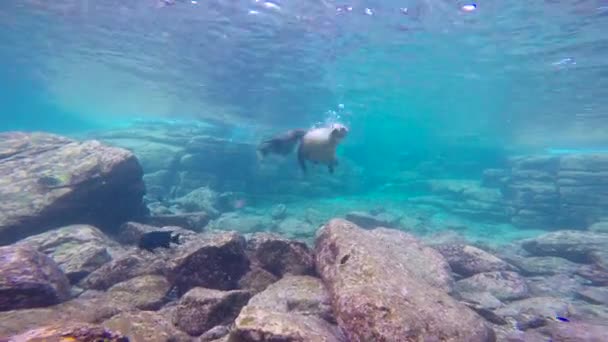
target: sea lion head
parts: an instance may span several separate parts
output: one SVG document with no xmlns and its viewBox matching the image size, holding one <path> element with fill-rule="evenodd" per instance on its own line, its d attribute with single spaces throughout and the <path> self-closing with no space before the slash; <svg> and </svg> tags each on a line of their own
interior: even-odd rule
<svg viewBox="0 0 608 342">
<path fill-rule="evenodd" d="M 348 134 L 349 131 L 347 127 L 341 124 L 337 123 L 331 125 L 331 136 L 334 141 L 338 142 L 345 138 Z"/>
</svg>

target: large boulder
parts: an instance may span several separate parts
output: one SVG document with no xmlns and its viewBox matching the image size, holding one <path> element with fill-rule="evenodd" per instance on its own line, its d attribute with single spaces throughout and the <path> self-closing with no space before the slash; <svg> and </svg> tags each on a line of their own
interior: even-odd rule
<svg viewBox="0 0 608 342">
<path fill-rule="evenodd" d="M 453 271 L 465 277 L 471 276 L 478 273 L 505 270 L 509 268 L 509 264 L 497 257 L 485 251 L 473 246 L 458 244 L 444 244 L 434 246 L 446 259 Z"/>
<path fill-rule="evenodd" d="M 276 276 L 280 277 L 288 273 L 298 275 L 312 274 L 314 271 L 314 258 L 308 246 L 301 242 L 286 239 L 272 233 L 254 233 L 248 241 L 247 250 L 251 259 L 262 267 Z"/>
<path fill-rule="evenodd" d="M 28 245 L 49 256 L 56 262 L 66 275 L 71 282 L 75 283 L 102 265 L 111 260 L 108 249 L 113 243 L 98 229 L 89 225 L 72 225 L 32 236 L 18 242 L 17 245 Z"/>
<path fill-rule="evenodd" d="M 344 337 L 336 325 L 331 309 L 329 295 L 319 279 L 308 276 L 294 276 L 288 275 L 270 286 L 264 291 L 252 297 L 246 307 L 242 309 L 235 322 L 235 326 L 231 334 L 231 338 L 236 341 L 317 341 L 331 342 L 344 341 Z"/>
<path fill-rule="evenodd" d="M 135 156 L 127 150 L 106 146 L 97 141 L 89 141 L 79 142 L 55 135 L 40 133 L 9 132 L 0 134 L 0 244 L 6 244 L 50 229 L 75 223 L 88 223 L 103 229 L 112 230 L 125 220 L 143 213 L 142 199 L 145 189 L 142 179 L 142 169 Z"/>
<path fill-rule="evenodd" d="M 449 267 L 443 258 L 434 250 L 429 251 L 411 236 L 403 232 L 384 228 L 365 230 L 346 220 L 332 218 L 318 233 L 316 243 L 316 260 L 317 270 L 328 288 L 337 320 L 350 341 L 418 341 L 423 339 L 458 341 L 495 341 L 494 333 L 475 312 L 455 300 L 446 293 L 449 287 L 446 282 Z"/>
<path fill-rule="evenodd" d="M 251 296 L 249 292 L 240 290 L 224 291 L 195 287 L 182 296 L 178 305 L 174 312 L 173 321 L 175 326 L 192 336 L 198 336 L 219 325 L 226 325 L 232 323 Z"/>
<path fill-rule="evenodd" d="M 2 263 L 0 270 L 0 311 L 49 306 L 66 300 L 70 294 L 69 280 L 52 259 L 30 247 L 24 246 L 19 247 L 11 246 L 0 247 L 0 259 Z"/>
</svg>

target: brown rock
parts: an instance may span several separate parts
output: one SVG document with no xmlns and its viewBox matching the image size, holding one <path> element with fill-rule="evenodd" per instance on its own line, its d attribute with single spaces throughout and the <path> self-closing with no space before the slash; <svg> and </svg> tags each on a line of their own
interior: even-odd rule
<svg viewBox="0 0 608 342">
<path fill-rule="evenodd" d="M 166 301 L 166 296 L 170 288 L 170 284 L 164 276 L 158 275 L 145 275 L 130 279 L 126 281 L 114 285 L 107 291 L 107 295 L 115 300 L 120 300 L 132 307 L 142 310 L 158 310 Z"/>
<path fill-rule="evenodd" d="M 195 287 L 182 296 L 178 305 L 175 310 L 173 318 L 173 322 L 178 328 L 192 336 L 198 336 L 218 325 L 225 325 L 231 323 L 237 316 L 241 309 L 247 302 L 251 296 L 249 292 L 240 290 L 226 291 L 213 290 L 200 287 Z"/>
<path fill-rule="evenodd" d="M 249 241 L 247 249 L 251 259 L 255 261 L 262 267 L 275 275 L 280 277 L 288 273 L 295 275 L 305 275 L 314 273 L 314 258 L 310 250 L 307 245 L 301 242 L 286 239 L 271 233 L 254 233 Z"/>
<path fill-rule="evenodd" d="M 119 331 L 129 338 L 129 342 L 166 342 L 170 341 L 181 342 L 190 342 L 192 339 L 185 334 L 181 332 L 172 325 L 169 318 L 163 316 L 156 312 L 148 311 L 132 311 L 130 312 L 124 312 L 115 316 L 101 324 L 105 327 L 114 331 Z"/>
<path fill-rule="evenodd" d="M 239 288 L 248 290 L 254 293 L 258 293 L 264 290 L 271 284 L 280 279 L 276 276 L 260 267 L 253 266 L 251 270 L 244 275 L 239 281 Z"/>
<path fill-rule="evenodd" d="M 43 307 L 55 304 L 68 299 L 70 288 L 68 279 L 52 259 L 28 246 L 16 247 L 12 246 L 0 247 L 0 259 L 2 263 L 0 270 L 0 311 L 26 308 Z"/>
<path fill-rule="evenodd" d="M 399 231 L 382 228 L 369 231 L 360 228 L 347 220 L 331 219 L 318 233 L 316 243 L 316 262 L 318 271 L 329 290 L 337 320 L 350 341 L 418 341 L 425 339 L 452 341 L 495 341 L 494 333 L 475 312 L 450 297 L 446 292 L 445 272 L 447 264 L 436 251 L 430 252 L 408 234 Z"/>
<path fill-rule="evenodd" d="M 109 330 L 97 325 L 78 323 L 62 323 L 58 324 L 45 326 L 28 331 L 18 335 L 12 336 L 8 341 L 26 341 L 30 342 L 55 341 L 94 341 L 117 342 L 129 342 L 130 340 L 125 336 L 114 331 Z"/>
</svg>

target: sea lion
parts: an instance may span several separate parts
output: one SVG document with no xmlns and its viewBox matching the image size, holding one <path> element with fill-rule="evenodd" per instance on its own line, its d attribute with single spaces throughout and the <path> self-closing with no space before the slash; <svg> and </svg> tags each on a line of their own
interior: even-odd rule
<svg viewBox="0 0 608 342">
<path fill-rule="evenodd" d="M 333 124 L 328 126 L 310 129 L 311 130 L 295 129 L 291 130 L 264 141 L 258 146 L 258 153 L 264 156 L 270 153 L 286 155 L 292 152 L 295 145 L 299 142 L 297 154 L 300 167 L 303 172 L 307 172 L 306 161 L 310 161 L 316 164 L 322 164 L 327 165 L 329 171 L 332 175 L 338 163 L 336 156 L 336 149 L 338 144 L 345 138 L 348 133 L 348 128 L 341 124 Z"/>
</svg>

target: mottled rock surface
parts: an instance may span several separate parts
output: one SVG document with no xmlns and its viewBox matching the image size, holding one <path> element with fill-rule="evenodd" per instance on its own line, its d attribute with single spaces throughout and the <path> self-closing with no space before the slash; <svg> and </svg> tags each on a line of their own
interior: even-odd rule
<svg viewBox="0 0 608 342">
<path fill-rule="evenodd" d="M 577 295 L 584 300 L 588 302 L 593 304 L 604 305 L 608 306 L 608 287 L 603 287 L 585 286 L 577 291 Z"/>
<path fill-rule="evenodd" d="M 68 279 L 52 259 L 30 247 L 26 246 L 17 247 L 13 246 L 0 247 L 0 260 L 2 261 L 0 269 L 0 311 L 49 306 L 66 300 L 69 296 L 70 287 Z"/>
<path fill-rule="evenodd" d="M 18 242 L 17 245 L 28 245 L 49 256 L 56 262 L 72 283 L 75 283 L 102 265 L 111 260 L 111 257 L 108 251 L 108 247 L 114 244 L 98 229 L 89 225 L 71 225 L 32 236 Z"/>
<path fill-rule="evenodd" d="M 475 312 L 453 299 L 446 293 L 445 273 L 447 264 L 440 255 L 428 252 L 411 236 L 400 231 L 382 228 L 367 231 L 345 220 L 332 219 L 318 232 L 316 244 L 316 261 L 317 269 L 328 289 L 338 323 L 344 329 L 348 339 L 356 341 L 417 341 L 424 339 L 459 341 L 493 341 L 495 337 L 493 332 Z"/>
<path fill-rule="evenodd" d="M 149 311 L 130 311 L 121 313 L 101 323 L 101 325 L 114 331 L 119 331 L 129 338 L 129 342 L 165 342 L 169 341 L 182 342 L 189 342 L 193 340 L 187 335 L 180 331 L 171 324 L 170 318 L 165 317 L 157 312 Z"/>
<path fill-rule="evenodd" d="M 505 270 L 509 268 L 508 263 L 493 255 L 485 251 L 473 246 L 457 244 L 446 244 L 442 245 L 437 245 L 433 247 L 440 252 L 448 262 L 453 271 L 465 277 L 471 276 L 478 273 Z"/>
<path fill-rule="evenodd" d="M 130 306 L 142 310 L 157 310 L 167 301 L 166 296 L 170 288 L 170 284 L 164 276 L 158 275 L 142 275 L 114 285 L 108 289 L 107 293 L 112 299 L 126 303 Z"/>
<path fill-rule="evenodd" d="M 311 251 L 305 243 L 286 239 L 278 235 L 270 233 L 254 233 L 248 242 L 247 251 L 251 259 L 262 267 L 276 276 L 280 277 L 288 273 L 296 275 L 311 274 L 314 272 L 314 258 Z"/>
<path fill-rule="evenodd" d="M 260 267 L 253 266 L 239 281 L 239 288 L 248 290 L 251 292 L 256 293 L 260 292 L 264 290 L 271 284 L 275 282 L 280 279 L 278 277 Z"/>
<path fill-rule="evenodd" d="M 223 232 L 203 235 L 199 239 L 188 241 L 177 250 L 176 254 L 171 260 L 171 268 L 167 275 L 171 283 L 176 287 L 179 294 L 183 294 L 194 287 L 203 287 L 221 290 L 229 290 L 236 289 L 240 278 L 250 270 L 250 263 L 245 253 L 246 241 L 242 236 L 234 232 Z"/>
<path fill-rule="evenodd" d="M 569 274 L 573 274 L 580 266 L 580 264 L 574 263 L 566 259 L 558 257 L 546 256 L 548 257 L 523 257 L 509 258 L 509 262 L 517 267 L 522 275 L 527 276 L 540 276 L 544 275 Z"/>
<path fill-rule="evenodd" d="M 58 324 L 40 327 L 11 337 L 9 341 L 84 341 L 98 341 L 102 340 L 106 342 L 130 342 L 126 336 L 115 331 L 110 330 L 98 325 L 79 323 L 62 324 Z"/>
<path fill-rule="evenodd" d="M 522 247 L 530 253 L 536 256 L 555 256 L 565 258 L 571 261 L 586 263 L 592 262 L 590 254 L 592 252 L 605 249 L 608 245 L 608 234 L 585 231 L 574 231 L 562 230 L 541 235 L 535 238 L 522 241 Z"/>
<path fill-rule="evenodd" d="M 505 317 L 510 317 L 516 320 L 519 330 L 525 330 L 542 326 L 555 319 L 556 316 L 569 317 L 573 309 L 567 301 L 559 298 L 551 297 L 536 297 L 515 301 L 510 303 L 504 307 L 496 310 L 496 314 Z"/>
<path fill-rule="evenodd" d="M 251 298 L 247 306 L 242 309 L 235 322 L 235 326 L 230 337 L 235 341 L 346 341 L 335 323 L 331 310 L 329 296 L 322 283 L 319 279 L 308 276 L 293 276 L 289 275 L 270 286 L 264 291 Z"/>
<path fill-rule="evenodd" d="M 490 293 L 500 300 L 510 300 L 521 299 L 529 296 L 529 289 L 524 278 L 515 272 L 507 271 L 497 271 L 493 272 L 480 273 L 465 279 L 456 282 L 456 289 L 460 292 L 468 292 L 485 291 Z"/>
<path fill-rule="evenodd" d="M 354 211 L 346 214 L 345 219 L 352 222 L 363 228 L 372 229 L 378 227 L 396 228 L 399 224 L 400 217 L 395 217 L 387 213 L 379 213 L 375 215 L 365 212 L 358 211 Z"/>
<path fill-rule="evenodd" d="M 95 140 L 80 142 L 51 134 L 37 133 L 8 132 L 0 134 L 0 244 L 6 244 L 54 228 L 76 223 L 87 223 L 103 229 L 111 230 L 124 221 L 143 213 L 142 199 L 145 189 L 142 179 L 142 169 L 136 157 L 129 151 L 104 145 Z"/>
<path fill-rule="evenodd" d="M 576 342 L 580 341 L 591 342 L 603 342 L 608 341 L 608 325 L 604 324 L 591 324 L 583 322 L 572 322 L 566 323 L 560 322 L 556 322 L 540 329 L 544 334 L 550 337 L 553 341 L 566 342 Z"/>
<path fill-rule="evenodd" d="M 198 336 L 218 325 L 225 325 L 231 323 L 237 316 L 242 308 L 248 301 L 251 295 L 249 292 L 240 290 L 226 291 L 222 291 L 198 287 L 191 289 L 181 297 L 180 301 L 174 312 L 173 322 L 178 328 L 192 336 Z"/>
</svg>

